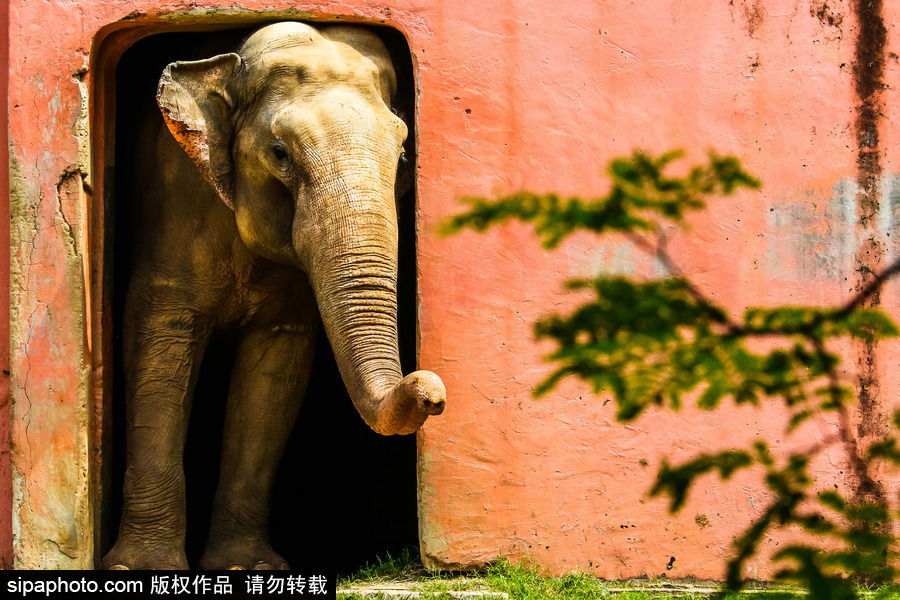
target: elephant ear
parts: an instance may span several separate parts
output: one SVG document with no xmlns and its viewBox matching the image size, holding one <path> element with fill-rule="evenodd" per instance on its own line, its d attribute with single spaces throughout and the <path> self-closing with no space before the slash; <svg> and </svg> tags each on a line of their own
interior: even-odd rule
<svg viewBox="0 0 900 600">
<path fill-rule="evenodd" d="M 212 185 L 226 204 L 233 210 L 233 165 L 231 151 L 233 129 L 230 116 L 233 100 L 228 90 L 229 81 L 241 66 L 241 59 L 237 54 L 229 53 L 198 61 L 170 63 L 165 69 L 160 79 L 157 91 L 157 101 L 165 121 L 171 133 L 192 159 L 201 173 Z"/>
</svg>

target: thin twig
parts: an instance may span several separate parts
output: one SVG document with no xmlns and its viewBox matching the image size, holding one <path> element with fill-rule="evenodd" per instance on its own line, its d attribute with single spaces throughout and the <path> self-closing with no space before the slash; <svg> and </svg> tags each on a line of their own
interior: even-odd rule
<svg viewBox="0 0 900 600">
<path fill-rule="evenodd" d="M 802 450 L 790 452 L 793 455 L 800 455 L 811 456 L 817 454 L 826 448 L 834 444 L 839 442 L 843 443 L 845 440 L 842 430 L 820 440 Z"/>
<path fill-rule="evenodd" d="M 700 306 L 709 309 L 714 306 L 712 301 L 691 282 L 680 268 L 672 259 L 666 249 L 667 238 L 662 231 L 658 230 L 656 236 L 657 244 L 652 244 L 643 236 L 632 233 L 627 236 L 635 245 L 660 261 L 670 274 L 684 280 L 688 294 L 697 301 Z M 730 319 L 722 312 L 714 310 L 706 310 L 711 320 L 724 326 L 730 336 L 743 332 L 743 327 Z"/>
<path fill-rule="evenodd" d="M 627 236 L 635 245 L 661 262 L 669 273 L 684 280 L 689 294 L 702 306 L 709 307 L 713 306 L 712 301 L 690 281 L 684 272 L 671 257 L 666 248 L 668 239 L 662 231 L 658 230 L 656 236 L 657 244 L 652 244 L 643 236 L 631 233 Z M 809 325 L 796 333 L 809 333 L 826 319 L 838 320 L 858 308 L 870 297 L 879 291 L 890 278 L 900 273 L 900 258 L 881 272 L 873 274 L 873 279 L 843 306 L 834 313 L 817 315 Z M 754 332 L 737 323 L 718 311 L 709 310 L 709 315 L 713 321 L 725 326 L 728 332 L 722 337 L 731 338 L 757 334 L 773 335 L 779 332 Z"/>
<path fill-rule="evenodd" d="M 884 284 L 893 276 L 900 272 L 900 258 L 883 271 L 873 274 L 874 279 L 869 282 L 866 287 L 861 290 L 840 309 L 837 314 L 839 316 L 844 316 L 860 306 L 871 296 L 879 291 Z"/>
</svg>

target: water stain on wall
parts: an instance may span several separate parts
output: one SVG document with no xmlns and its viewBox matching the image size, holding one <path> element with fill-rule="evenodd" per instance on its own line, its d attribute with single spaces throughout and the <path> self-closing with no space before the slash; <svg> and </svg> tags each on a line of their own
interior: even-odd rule
<svg viewBox="0 0 900 600">
<path fill-rule="evenodd" d="M 882 152 L 880 145 L 879 127 L 882 120 L 882 91 L 884 87 L 885 51 L 887 32 L 883 16 L 883 0 L 855 0 L 852 6 L 858 27 L 852 71 L 857 102 L 854 126 L 857 150 L 856 169 L 856 180 L 859 190 L 857 204 L 857 229 L 862 239 L 856 254 L 857 289 L 863 289 L 882 267 L 885 253 L 883 234 L 877 227 L 881 201 L 881 187 L 879 183 L 883 175 Z M 861 343 L 857 362 L 859 397 L 858 434 L 864 444 L 866 437 L 882 432 L 886 425 L 880 394 L 876 347 L 875 343 Z M 859 483 L 856 492 L 857 500 L 885 502 L 885 493 L 882 486 L 868 478 L 867 473 L 858 473 Z M 866 304 L 877 307 L 881 301 L 880 292 L 872 295 Z"/>
<path fill-rule="evenodd" d="M 766 237 L 768 244 L 766 256 L 766 271 L 773 279 L 785 281 L 811 281 L 823 279 L 841 282 L 851 279 L 854 268 L 854 258 L 857 248 L 855 225 L 857 186 L 855 181 L 848 179 L 837 182 L 832 188 L 830 196 L 826 197 L 814 190 L 800 191 L 797 203 L 774 205 L 766 215 L 769 233 Z"/>
<path fill-rule="evenodd" d="M 740 16 L 744 23 L 748 36 L 754 38 L 763 24 L 766 16 L 765 9 L 757 2 L 753 0 L 742 0 L 738 5 L 740 12 Z M 730 6 L 735 7 L 735 0 L 730 0 Z"/>
</svg>

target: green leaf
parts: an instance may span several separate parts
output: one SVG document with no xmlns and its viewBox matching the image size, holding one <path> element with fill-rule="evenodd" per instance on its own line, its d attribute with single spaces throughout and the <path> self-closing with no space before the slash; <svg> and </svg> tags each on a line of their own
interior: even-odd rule
<svg viewBox="0 0 900 600">
<path fill-rule="evenodd" d="M 666 404 L 677 410 L 687 397 L 709 410 L 727 401 L 760 405 L 775 398 L 790 408 L 788 432 L 826 411 L 847 411 L 854 398 L 853 390 L 837 383 L 841 356 L 828 348 L 832 339 L 851 337 L 868 342 L 900 335 L 897 325 L 881 310 L 860 305 L 865 298 L 858 296 L 843 307 L 781 306 L 749 309 L 737 320 L 681 276 L 648 281 L 619 277 L 603 277 L 566 282 L 566 288 L 588 298 L 567 314 L 549 314 L 535 325 L 535 336 L 556 344 L 548 359 L 554 363 L 554 371 L 534 389 L 535 395 L 546 395 L 566 377 L 578 377 L 596 392 L 609 392 L 617 403 L 617 418 L 622 421 L 636 419 L 650 406 Z M 795 544 L 779 552 L 778 559 L 791 564 L 778 575 L 805 585 L 814 599 L 846 600 L 857 595 L 846 574 L 878 582 L 896 576 L 896 540 L 883 526 L 895 518 L 883 506 L 851 504 L 834 491 L 818 494 L 820 512 L 809 512 L 812 481 L 809 470 L 811 456 L 801 453 L 777 460 L 764 441 L 756 441 L 751 452 L 731 451 L 700 455 L 677 467 L 664 461 L 651 493 L 668 495 L 672 511 L 682 508 L 690 489 L 702 475 L 717 473 L 725 480 L 738 470 L 757 463 L 763 470 L 770 503 L 748 529 L 737 537 L 726 571 L 726 588 L 739 589 L 744 566 L 773 528 L 796 525 L 828 542 L 823 548 Z M 655 156 L 638 151 L 609 163 L 610 192 L 596 199 L 520 192 L 497 199 L 464 198 L 469 212 L 450 218 L 441 228 L 447 234 L 467 228 L 482 231 L 494 224 L 516 220 L 530 224 L 546 248 L 553 248 L 577 231 L 629 233 L 637 247 L 671 266 L 661 231 L 669 225 L 684 226 L 686 215 L 704 208 L 711 198 L 730 194 L 739 188 L 758 189 L 760 181 L 743 171 L 739 159 L 710 152 L 707 163 L 691 167 L 686 176 L 671 176 L 668 168 L 684 154 L 679 150 Z M 872 445 L 863 460 L 881 459 L 900 464 L 900 449 L 895 438 L 885 438 Z M 900 413 L 894 413 L 894 425 L 900 430 Z"/>
<path fill-rule="evenodd" d="M 780 551 L 774 557 L 776 561 L 791 560 L 797 564 L 796 568 L 782 570 L 776 575 L 778 579 L 801 583 L 809 590 L 810 596 L 816 600 L 852 600 L 857 598 L 855 586 L 852 582 L 836 575 L 826 573 L 822 565 L 822 553 L 817 549 L 800 545 L 792 545 Z"/>
<path fill-rule="evenodd" d="M 816 389 L 815 394 L 820 397 L 824 397 L 826 399 L 820 404 L 820 408 L 825 411 L 834 411 L 843 409 L 847 403 L 854 399 L 854 393 L 849 387 L 845 386 L 835 385 L 830 383 L 827 385 Z"/>
<path fill-rule="evenodd" d="M 761 464 L 769 469 L 774 468 L 774 459 L 769 448 L 768 444 L 761 440 L 756 440 L 753 445 L 754 451 L 756 455 L 756 460 Z"/>
<path fill-rule="evenodd" d="M 872 308 L 858 308 L 848 314 L 845 320 L 841 324 L 835 323 L 835 329 L 838 330 L 838 325 L 845 326 L 848 333 L 852 336 L 870 342 L 882 338 L 896 337 L 900 334 L 900 330 L 894 322 L 884 313 L 880 310 Z"/>
<path fill-rule="evenodd" d="M 838 512 L 843 513 L 846 506 L 846 501 L 838 492 L 830 491 L 824 491 L 818 494 L 818 498 L 820 503 L 829 508 Z"/>
<path fill-rule="evenodd" d="M 863 503 L 859 504 L 848 504 L 843 513 L 853 522 L 862 524 L 883 523 L 889 520 L 889 514 L 886 507 L 872 503 Z"/>
<path fill-rule="evenodd" d="M 555 194 L 539 194 L 520 192 L 492 200 L 481 197 L 468 197 L 461 200 L 470 210 L 453 217 L 441 225 L 440 232 L 447 236 L 466 228 L 483 231 L 492 225 L 517 220 L 534 224 L 535 230 L 547 248 L 553 248 L 577 229 L 585 229 L 596 233 L 652 231 L 667 221 L 682 223 L 686 212 L 702 209 L 706 206 L 705 198 L 714 194 L 729 195 L 741 187 L 758 188 L 760 182 L 743 171 L 737 158 L 720 156 L 710 152 L 709 165 L 692 168 L 689 177 L 668 177 L 663 173 L 669 164 L 683 155 L 682 151 L 673 151 L 656 158 L 636 150 L 631 157 L 615 159 L 611 162 L 608 171 L 612 184 L 610 193 L 600 198 L 584 199 L 574 197 L 563 199 Z"/>
<path fill-rule="evenodd" d="M 699 408 L 709 410 L 716 407 L 727 392 L 726 382 L 721 379 L 715 379 L 710 384 L 698 400 L 697 404 Z"/>
<path fill-rule="evenodd" d="M 649 493 L 653 496 L 665 494 L 670 497 L 670 512 L 677 512 L 684 504 L 689 488 L 697 477 L 713 471 L 718 471 L 721 477 L 727 480 L 738 470 L 753 465 L 753 460 L 748 453 L 741 451 L 725 451 L 719 453 L 701 455 L 678 467 L 672 467 L 664 461 L 658 473 L 656 483 Z"/>
<path fill-rule="evenodd" d="M 792 432 L 796 430 L 801 424 L 816 414 L 811 410 L 806 409 L 795 413 L 790 416 L 788 427 L 788 432 Z"/>
<path fill-rule="evenodd" d="M 794 520 L 804 528 L 808 532 L 817 535 L 824 535 L 835 531 L 836 526 L 821 515 L 817 514 L 810 514 L 808 515 L 796 516 Z"/>
<path fill-rule="evenodd" d="M 896 585 L 889 585 L 877 590 L 874 596 L 872 596 L 872 600 L 895 600 L 900 597 L 900 586 Z"/>
<path fill-rule="evenodd" d="M 869 459 L 884 459 L 895 464 L 900 465 L 900 447 L 898 447 L 897 438 L 887 438 L 874 443 L 869 447 L 868 454 Z"/>
</svg>

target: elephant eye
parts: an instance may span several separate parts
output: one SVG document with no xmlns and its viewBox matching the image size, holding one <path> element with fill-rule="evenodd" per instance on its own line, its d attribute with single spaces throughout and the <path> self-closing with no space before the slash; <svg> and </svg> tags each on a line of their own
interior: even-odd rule
<svg viewBox="0 0 900 600">
<path fill-rule="evenodd" d="M 280 162 L 285 161 L 288 157 L 287 149 L 284 143 L 279 141 L 272 145 L 272 150 L 273 156 Z"/>
</svg>

